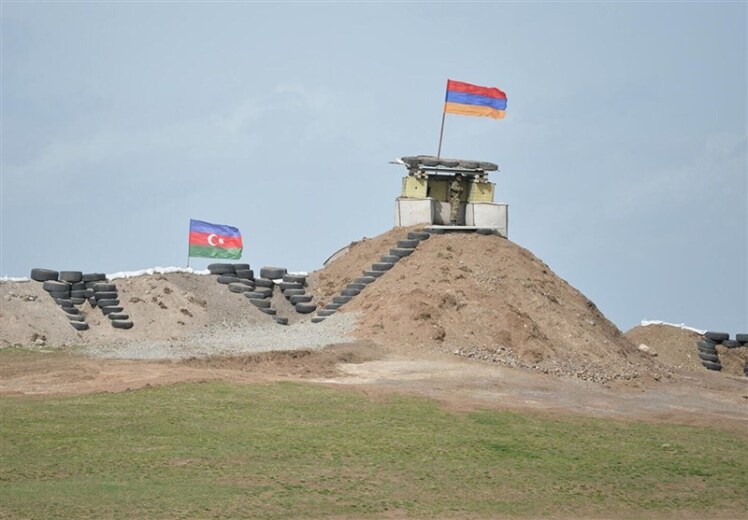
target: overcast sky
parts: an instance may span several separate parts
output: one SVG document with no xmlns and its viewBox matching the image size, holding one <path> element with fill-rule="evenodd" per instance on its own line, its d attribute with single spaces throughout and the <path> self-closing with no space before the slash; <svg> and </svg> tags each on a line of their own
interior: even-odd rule
<svg viewBox="0 0 748 520">
<path fill-rule="evenodd" d="M 110 272 L 186 264 L 189 218 L 239 227 L 245 242 L 244 262 L 312 271 L 343 244 L 390 230 L 404 169 L 387 162 L 398 156 L 436 153 L 447 78 L 503 89 L 509 97 L 505 120 L 447 115 L 442 156 L 498 162 L 497 199 L 509 203 L 509 239 L 527 248 L 588 297 L 624 331 L 648 318 L 733 333 L 748 332 L 747 8 L 745 2 L 527 3 L 304 3 L 2 2 L 2 167 L 0 276 L 28 276 L 31 267 Z M 204 268 L 209 260 L 191 259 L 190 266 Z"/>
</svg>

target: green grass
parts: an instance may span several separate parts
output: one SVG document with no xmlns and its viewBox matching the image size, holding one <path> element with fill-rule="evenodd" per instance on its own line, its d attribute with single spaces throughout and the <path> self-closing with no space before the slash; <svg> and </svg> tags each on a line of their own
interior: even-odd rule
<svg viewBox="0 0 748 520">
<path fill-rule="evenodd" d="M 433 401 L 408 396 L 376 401 L 354 392 L 307 384 L 238 385 L 214 382 L 151 388 L 132 392 L 60 398 L 7 397 L 0 400 L 0 518 L 219 518 L 380 517 L 397 512 L 417 517 L 517 517 L 598 515 L 628 517 L 660 516 L 676 512 L 736 514 L 748 511 L 748 441 L 726 432 L 702 428 L 573 418 L 552 420 L 535 415 L 490 411 L 457 415 L 439 408 Z"/>
</svg>

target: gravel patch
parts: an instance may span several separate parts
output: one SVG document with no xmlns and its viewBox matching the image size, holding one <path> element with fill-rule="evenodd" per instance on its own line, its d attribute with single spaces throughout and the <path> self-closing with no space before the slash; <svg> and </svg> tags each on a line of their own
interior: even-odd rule
<svg viewBox="0 0 748 520">
<path fill-rule="evenodd" d="M 84 346 L 81 352 L 88 356 L 96 358 L 145 360 L 168 359 L 176 360 L 194 357 L 206 357 L 220 355 L 233 355 L 272 351 L 307 349 L 319 349 L 332 344 L 354 341 L 356 339 L 350 333 L 355 327 L 358 313 L 339 313 L 320 323 L 301 322 L 287 326 L 279 325 L 273 322 L 244 325 L 221 325 L 211 326 L 205 331 L 198 334 L 193 334 L 181 341 L 143 341 L 103 346 Z"/>
</svg>

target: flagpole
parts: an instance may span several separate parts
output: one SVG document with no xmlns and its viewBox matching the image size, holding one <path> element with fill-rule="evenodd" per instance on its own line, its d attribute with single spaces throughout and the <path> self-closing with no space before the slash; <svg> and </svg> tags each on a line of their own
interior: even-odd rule
<svg viewBox="0 0 748 520">
<path fill-rule="evenodd" d="M 446 113 L 446 105 L 448 93 L 449 83 L 448 79 L 447 85 L 445 89 L 445 103 L 443 107 L 443 112 L 441 124 L 440 135 L 437 155 L 437 159 L 439 159 L 441 155 L 442 144 Z"/>
<path fill-rule="evenodd" d="M 443 133 L 444 129 L 446 112 L 443 112 L 443 116 L 442 117 L 440 134 L 438 150 L 437 155 L 437 159 L 439 159 L 441 154 L 442 145 Z"/>
</svg>

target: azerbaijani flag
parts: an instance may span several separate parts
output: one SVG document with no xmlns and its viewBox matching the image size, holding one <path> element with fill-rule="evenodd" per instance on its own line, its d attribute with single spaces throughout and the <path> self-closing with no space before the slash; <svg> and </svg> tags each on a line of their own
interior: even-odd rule
<svg viewBox="0 0 748 520">
<path fill-rule="evenodd" d="M 192 219 L 190 219 L 189 246 L 189 257 L 196 257 L 225 258 L 237 259 L 241 258 L 243 247 L 241 234 L 238 228 L 224 225 L 218 225 Z"/>
<path fill-rule="evenodd" d="M 504 118 L 507 105 L 507 97 L 505 93 L 497 88 L 479 86 L 448 79 L 444 112 L 463 115 L 489 117 L 497 119 Z"/>
</svg>

